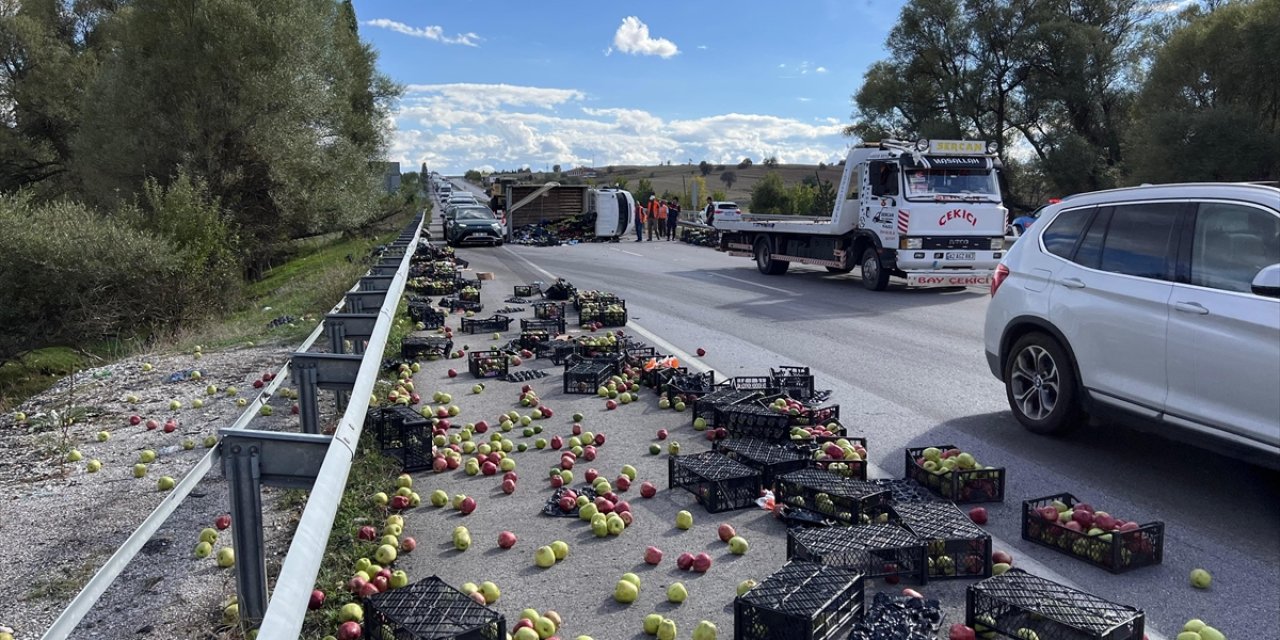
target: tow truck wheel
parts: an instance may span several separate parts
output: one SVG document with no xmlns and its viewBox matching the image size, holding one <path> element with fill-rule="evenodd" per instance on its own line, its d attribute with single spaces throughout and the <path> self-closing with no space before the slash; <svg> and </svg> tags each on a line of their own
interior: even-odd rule
<svg viewBox="0 0 1280 640">
<path fill-rule="evenodd" d="M 769 275 L 783 275 L 787 270 L 790 263 L 787 261 L 780 261 L 772 259 L 772 253 L 770 243 L 768 238 L 760 238 L 755 242 L 754 251 L 758 269 L 762 274 Z"/>
<path fill-rule="evenodd" d="M 1054 338 L 1042 333 L 1030 333 L 1019 339 L 1009 351 L 1003 367 L 1007 398 L 1014 417 L 1028 430 L 1038 434 L 1057 435 L 1068 433 L 1083 422 L 1080 406 L 1076 399 L 1077 392 L 1076 379 L 1072 362 L 1064 350 Z"/>
<path fill-rule="evenodd" d="M 861 263 L 862 275 L 862 281 L 865 288 L 872 291 L 883 291 L 887 288 L 889 281 L 889 273 L 884 269 L 878 253 L 874 247 L 869 247 L 863 251 Z"/>
</svg>

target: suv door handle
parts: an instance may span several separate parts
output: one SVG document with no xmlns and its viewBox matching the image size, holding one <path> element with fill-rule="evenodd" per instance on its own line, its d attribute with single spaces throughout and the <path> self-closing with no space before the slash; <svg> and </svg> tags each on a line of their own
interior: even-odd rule
<svg viewBox="0 0 1280 640">
<path fill-rule="evenodd" d="M 1209 310 L 1200 304 L 1195 302 L 1191 302 L 1177 301 L 1174 306 L 1177 311 L 1199 315 L 1205 315 L 1209 314 Z"/>
<path fill-rule="evenodd" d="M 1068 288 L 1077 289 L 1085 288 L 1085 284 L 1082 280 L 1072 277 L 1064 278 L 1058 281 L 1058 283 Z"/>
</svg>

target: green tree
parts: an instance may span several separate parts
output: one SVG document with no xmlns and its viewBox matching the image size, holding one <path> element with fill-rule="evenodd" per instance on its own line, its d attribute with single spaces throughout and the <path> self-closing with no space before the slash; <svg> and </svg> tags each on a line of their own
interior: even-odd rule
<svg viewBox="0 0 1280 640">
<path fill-rule="evenodd" d="M 559 164 L 555 164 L 552 168 L 552 173 L 558 176 L 561 174 L 561 165 Z"/>
<path fill-rule="evenodd" d="M 1135 108 L 1133 129 L 1128 139 L 1130 176 L 1137 182 L 1269 180 L 1280 178 L 1280 92 L 1273 82 L 1258 79 L 1280 77 L 1280 49 L 1275 42 L 1280 29 L 1280 0 L 1258 0 L 1254 2 L 1230 3 L 1206 14 L 1196 11 L 1187 16 L 1186 24 L 1172 33 L 1166 45 L 1158 51 Z"/>
<path fill-rule="evenodd" d="M 836 202 L 837 191 L 834 184 L 829 180 L 818 179 L 816 183 L 813 187 L 814 193 L 814 198 L 813 209 L 815 214 L 822 215 L 829 215 L 833 213 Z"/>
<path fill-rule="evenodd" d="M 769 169 L 775 169 L 779 164 L 777 157 L 771 155 L 762 161 L 763 166 Z"/>
<path fill-rule="evenodd" d="M 726 188 L 732 188 L 732 185 L 737 181 L 738 177 L 734 171 L 730 170 L 721 172 L 719 180 L 725 184 Z"/>
<path fill-rule="evenodd" d="M 701 176 L 705 177 L 711 173 L 713 168 L 711 164 L 704 160 L 699 163 L 698 167 Z"/>
<path fill-rule="evenodd" d="M 753 164 L 752 160 L 748 156 L 738 163 L 737 168 L 741 170 L 746 169 L 752 166 Z"/>
<path fill-rule="evenodd" d="M 381 165 L 375 165 L 385 146 L 387 101 L 398 95 L 398 88 L 374 70 L 374 51 L 359 41 L 350 4 L 325 0 L 261 3 L 250 0 L 210 0 L 199 11 L 165 0 L 135 0 L 112 23 L 113 45 L 86 97 L 91 106 L 73 142 L 76 170 L 90 202 L 107 208 L 137 192 L 149 177 L 165 183 L 182 171 L 204 182 L 238 231 L 246 270 L 257 274 L 289 238 L 352 227 L 374 216 L 381 196 Z"/>
<path fill-rule="evenodd" d="M 471 169 L 464 173 L 464 179 L 477 184 L 484 178 L 480 171 L 475 169 Z"/>
<path fill-rule="evenodd" d="M 637 188 L 633 195 L 641 202 L 644 203 L 648 201 L 649 197 L 655 195 L 655 192 L 651 182 L 648 178 L 640 178 L 638 181 Z"/>
<path fill-rule="evenodd" d="M 782 179 L 777 173 L 770 171 L 751 187 L 750 210 L 754 212 L 769 214 L 780 214 L 793 212 L 788 190 Z"/>
</svg>

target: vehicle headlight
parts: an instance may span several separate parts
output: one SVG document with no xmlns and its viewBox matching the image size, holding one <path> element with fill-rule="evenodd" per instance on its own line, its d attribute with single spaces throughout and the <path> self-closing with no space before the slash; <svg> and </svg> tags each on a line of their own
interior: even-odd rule
<svg viewBox="0 0 1280 640">
<path fill-rule="evenodd" d="M 922 138 L 917 141 L 916 146 L 917 151 L 924 152 L 928 150 L 930 145 L 929 140 Z"/>
<path fill-rule="evenodd" d="M 922 248 L 922 238 L 910 238 L 904 237 L 900 239 L 900 249 L 909 250 L 918 249 Z"/>
<path fill-rule="evenodd" d="M 995 251 L 999 251 L 1003 249 L 1004 245 L 1004 237 L 994 237 L 991 239 L 990 250 Z"/>
</svg>

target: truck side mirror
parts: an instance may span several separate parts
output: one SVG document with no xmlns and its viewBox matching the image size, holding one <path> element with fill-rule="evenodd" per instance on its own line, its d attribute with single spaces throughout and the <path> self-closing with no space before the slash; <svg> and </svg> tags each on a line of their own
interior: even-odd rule
<svg viewBox="0 0 1280 640">
<path fill-rule="evenodd" d="M 1255 277 L 1252 282 L 1251 287 L 1252 292 L 1256 295 L 1275 298 L 1280 298 L 1280 264 L 1273 264 L 1262 269 Z"/>
</svg>

